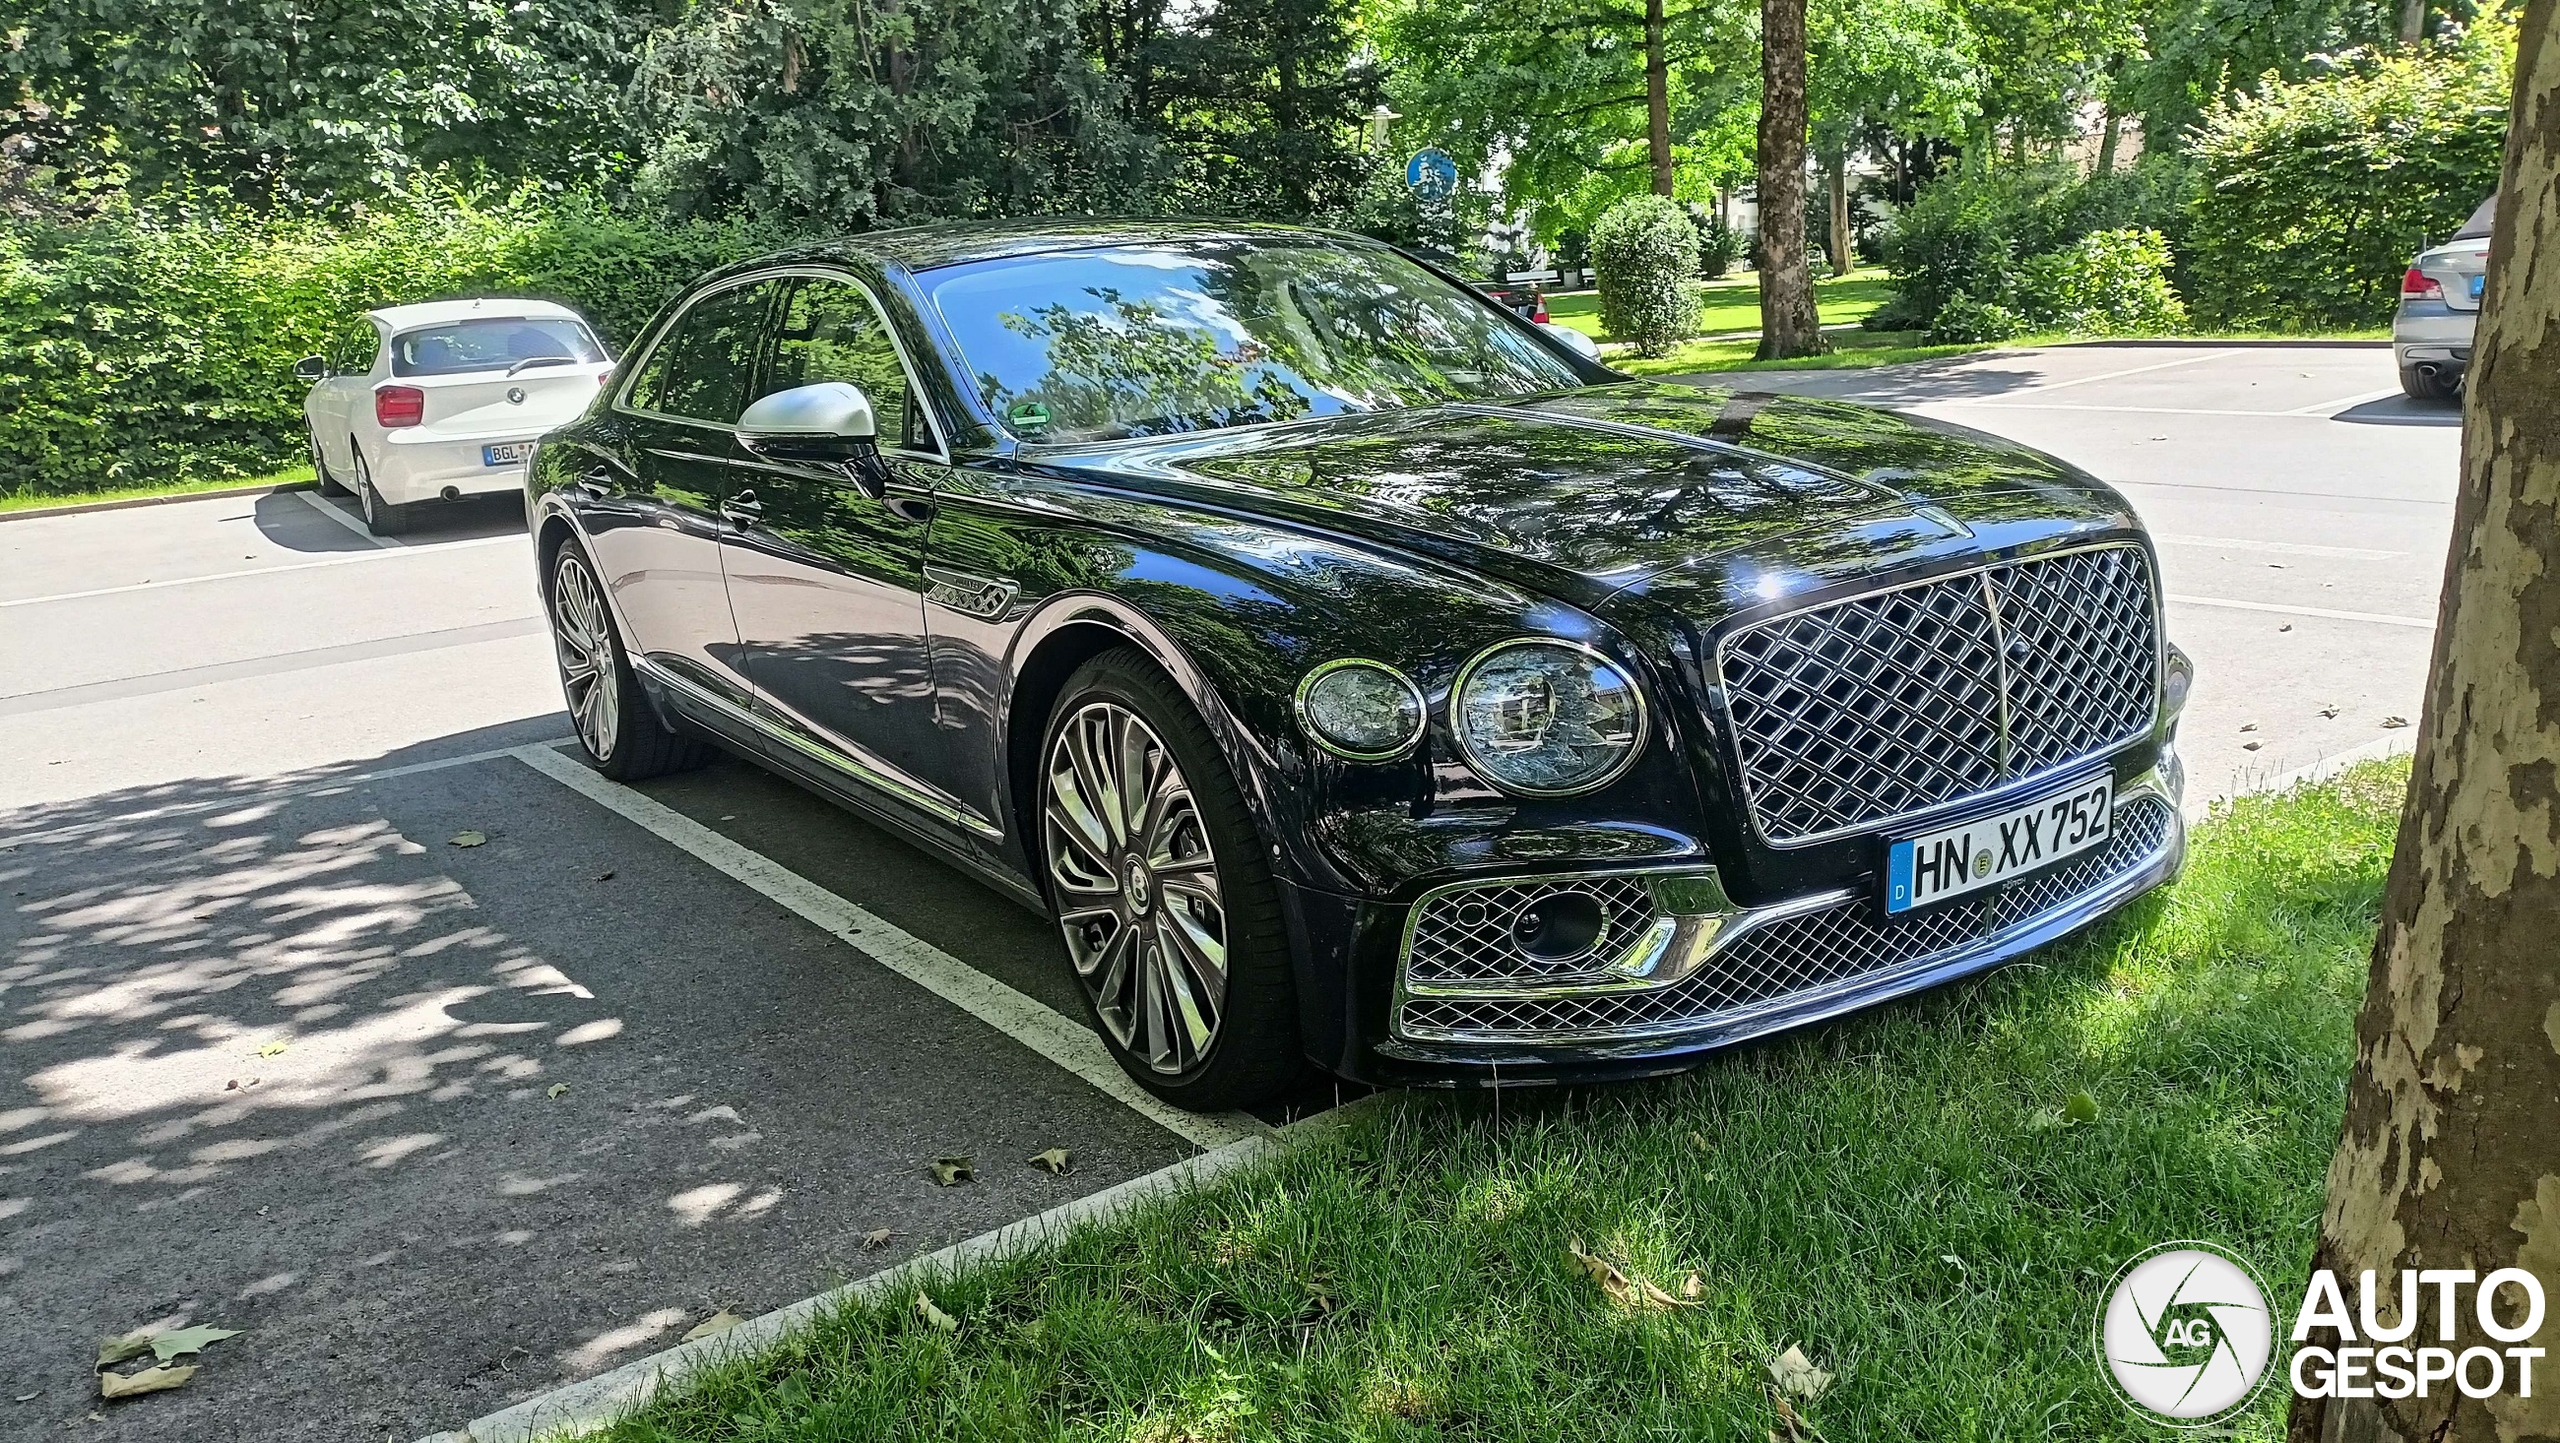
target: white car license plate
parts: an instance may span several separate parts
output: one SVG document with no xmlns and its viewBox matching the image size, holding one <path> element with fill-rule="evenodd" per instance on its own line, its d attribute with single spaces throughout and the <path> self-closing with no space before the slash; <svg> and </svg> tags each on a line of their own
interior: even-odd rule
<svg viewBox="0 0 2560 1443">
<path fill-rule="evenodd" d="M 519 442 L 492 444 L 483 446 L 484 465 L 492 467 L 522 463 L 533 453 L 535 442 Z"/>
<path fill-rule="evenodd" d="M 2098 776 L 2007 811 L 1890 844 L 1886 870 L 1886 912 L 1899 913 L 1988 887 L 2096 848 L 2107 840 L 2111 820 L 2112 776 Z"/>
</svg>

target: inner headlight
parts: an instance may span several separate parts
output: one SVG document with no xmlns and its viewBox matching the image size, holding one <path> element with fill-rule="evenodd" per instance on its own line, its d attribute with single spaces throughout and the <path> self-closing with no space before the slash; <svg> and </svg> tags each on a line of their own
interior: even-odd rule
<svg viewBox="0 0 2560 1443">
<path fill-rule="evenodd" d="M 1451 694 L 1449 725 L 1466 761 L 1487 780 L 1505 791 L 1532 796 L 1572 795 L 1596 789 L 1623 773 L 1643 748 L 1647 722 L 1643 696 L 1633 677 L 1598 652 L 1567 642 L 1524 640 L 1500 643 L 1480 653 L 1461 670 Z"/>
<path fill-rule="evenodd" d="M 1425 720 L 1425 704 L 1420 690 L 1402 673 L 1382 663 L 1359 659 L 1342 659 L 1316 667 L 1301 683 L 1295 697 L 1300 724 L 1319 745 L 1345 758 L 1357 761 L 1381 761 L 1400 756 L 1420 740 Z"/>
</svg>

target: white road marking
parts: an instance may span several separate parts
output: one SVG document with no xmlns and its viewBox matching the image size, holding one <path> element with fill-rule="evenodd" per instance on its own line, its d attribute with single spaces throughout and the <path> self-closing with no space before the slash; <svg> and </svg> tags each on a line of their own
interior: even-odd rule
<svg viewBox="0 0 2560 1443">
<path fill-rule="evenodd" d="M 320 497 L 316 491 L 304 491 L 296 494 L 314 509 L 376 547 L 388 549 L 404 545 L 393 538 L 377 535 L 365 527 L 360 520 Z"/>
<path fill-rule="evenodd" d="M 2169 603 L 2389 625 L 2429 630 L 2434 628 L 2435 620 L 2376 613 L 2171 594 L 2165 598 Z"/>
<path fill-rule="evenodd" d="M 545 744 L 517 748 L 513 754 L 520 760 L 792 912 L 851 947 L 995 1028 L 1173 1133 L 1201 1147 L 1217 1147 L 1269 1131 L 1259 1120 L 1241 1113 L 1204 1116 L 1183 1111 L 1152 1096 L 1130 1079 L 1091 1030 L 799 875 L 637 791 L 610 780 Z"/>
<path fill-rule="evenodd" d="M 1933 406 L 2063 412 L 2306 419 L 2323 420 L 2328 418 L 2287 411 L 2105 405 L 2015 403 L 1991 400 L 1955 399 L 1920 403 L 1917 409 Z"/>
<path fill-rule="evenodd" d="M 2198 364 L 2240 353 L 2233 350 L 2222 350 L 2185 356 L 2162 362 L 2049 383 L 2031 384 L 2016 394 L 2034 395 L 2187 365 Z M 1998 404 L 1991 401 L 1949 402 L 1945 404 Z"/>
<path fill-rule="evenodd" d="M 2383 560 L 2399 558 L 2407 553 L 2395 551 L 2239 538 L 2202 536 L 2155 532 L 2151 534 L 2155 542 L 2200 548 L 2240 550 L 2273 554 L 2312 556 L 2354 560 Z"/>
<path fill-rule="evenodd" d="M 2396 386 L 2394 387 L 2321 402 L 2295 409 L 2285 414 L 2302 415 L 2328 415 L 2340 410 L 2401 395 L 2402 391 Z"/>
<path fill-rule="evenodd" d="M 164 581 L 153 580 L 74 592 L 0 600 L 0 608 L 38 605 L 217 581 L 292 572 L 387 559 L 396 556 L 433 556 L 454 550 L 505 544 L 529 545 L 529 539 L 520 533 L 439 543 L 431 547 L 402 547 L 390 552 L 371 551 L 334 554 L 309 561 L 175 578 Z"/>
</svg>

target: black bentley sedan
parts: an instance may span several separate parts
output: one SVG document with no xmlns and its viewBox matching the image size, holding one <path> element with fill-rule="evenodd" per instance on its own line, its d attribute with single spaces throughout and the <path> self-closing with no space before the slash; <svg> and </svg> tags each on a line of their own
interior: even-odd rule
<svg viewBox="0 0 2560 1443">
<path fill-rule="evenodd" d="M 813 246 L 714 272 L 665 308 L 585 415 L 544 440 L 528 470 L 541 579 L 577 736 L 602 772 L 629 780 L 692 765 L 714 740 L 896 829 L 1046 917 L 1123 1066 L 1166 1099 L 1212 1109 L 1271 1095 L 1306 1066 L 1386 1084 L 1561 1081 L 1662 1073 L 1715 1048 L 1976 973 L 2085 924 L 2172 875 L 2184 850 L 2174 729 L 2191 669 L 2163 635 L 2154 553 L 2122 497 L 2055 458 L 1949 425 L 1846 404 L 1630 380 L 1438 270 L 1368 239 L 1276 227 L 1087 223 L 906 229 Z"/>
</svg>

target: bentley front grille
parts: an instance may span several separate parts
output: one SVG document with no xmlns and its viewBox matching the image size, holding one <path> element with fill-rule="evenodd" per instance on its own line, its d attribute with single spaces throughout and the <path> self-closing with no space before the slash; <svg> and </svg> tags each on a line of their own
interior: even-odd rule
<svg viewBox="0 0 2560 1443">
<path fill-rule="evenodd" d="M 2152 793 L 2124 800 L 2116 809 L 2113 837 L 2104 848 L 1985 899 L 1964 899 L 1905 918 L 1885 919 L 1868 898 L 1851 898 L 1771 920 L 1741 933 L 1715 953 L 1701 970 L 1679 983 L 1652 989 L 1583 990 L 1551 986 L 1505 994 L 1489 989 L 1467 995 L 1403 995 L 1394 1031 L 1406 1040 L 1542 1044 L 1613 1041 L 1701 1029 L 1753 1008 L 1923 966 L 2063 911 L 2129 874 L 2154 864 L 2172 844 L 2173 803 Z"/>
<path fill-rule="evenodd" d="M 2096 756 L 2143 735 L 2157 715 L 2160 643 L 2150 565 L 2140 546 L 2120 544 L 2011 563 L 1853 598 L 1743 628 L 1721 642 L 1717 662 L 1747 805 L 1763 838 L 1783 846 L 1861 830 Z"/>
<path fill-rule="evenodd" d="M 1406 959 L 1407 984 L 1431 989 L 1456 985 L 1541 983 L 1597 974 L 1605 957 L 1646 933 L 1657 913 L 1650 890 L 1637 876 L 1615 875 L 1580 878 L 1547 878 L 1457 886 L 1432 893 L 1418 906 Z M 1603 923 L 1587 945 L 1566 950 L 1523 945 L 1523 933 L 1538 926 L 1541 906 L 1573 893 L 1590 898 Z"/>
</svg>

